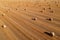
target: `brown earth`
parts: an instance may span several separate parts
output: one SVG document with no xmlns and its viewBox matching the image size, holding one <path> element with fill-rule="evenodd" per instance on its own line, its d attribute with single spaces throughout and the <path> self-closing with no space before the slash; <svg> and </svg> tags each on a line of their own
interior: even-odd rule
<svg viewBox="0 0 60 40">
<path fill-rule="evenodd" d="M 0 40 L 60 40 L 60 0 L 39 0 L 41 1 L 37 0 L 32 0 L 34 1 L 30 0 L 0 0 Z M 54 32 L 55 34 L 56 35 L 52 37 L 46 34 L 45 32 Z M 3 28 L 2 25 L 6 25 L 6 28 Z M 46 20 L 50 18 L 51 18 L 54 20 Z M 37 18 L 34 20 L 32 20 L 32 18 Z M 3 15 L 4 14 L 6 15 Z"/>
</svg>

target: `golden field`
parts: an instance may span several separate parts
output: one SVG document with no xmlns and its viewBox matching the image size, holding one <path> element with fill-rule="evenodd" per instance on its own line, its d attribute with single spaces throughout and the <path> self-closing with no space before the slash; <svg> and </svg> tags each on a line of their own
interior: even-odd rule
<svg viewBox="0 0 60 40">
<path fill-rule="evenodd" d="M 60 40 L 60 0 L 0 0 L 0 40 Z M 54 32 L 55 34 L 52 38 L 51 36 L 46 34 L 45 32 Z M 53 19 L 51 20 L 46 20 L 50 18 L 51 18 Z M 1 26 L 3 25 L 7 26 L 5 27 Z M 35 18 L 35 20 L 32 19 Z"/>
</svg>

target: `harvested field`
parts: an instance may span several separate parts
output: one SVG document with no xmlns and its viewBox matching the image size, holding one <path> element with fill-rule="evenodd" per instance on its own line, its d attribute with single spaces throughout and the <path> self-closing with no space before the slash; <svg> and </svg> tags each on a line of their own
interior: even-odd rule
<svg viewBox="0 0 60 40">
<path fill-rule="evenodd" d="M 60 40 L 60 0 L 32 0 L 34 1 L 30 0 L 0 0 L 0 40 Z M 51 36 L 52 35 L 51 37 L 49 33 L 52 32 Z"/>
</svg>

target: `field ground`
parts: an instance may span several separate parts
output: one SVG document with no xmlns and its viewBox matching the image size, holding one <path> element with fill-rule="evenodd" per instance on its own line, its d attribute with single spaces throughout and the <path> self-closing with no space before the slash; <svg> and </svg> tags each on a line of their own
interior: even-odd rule
<svg viewBox="0 0 60 40">
<path fill-rule="evenodd" d="M 31 1 L 33 0 L 27 0 L 23 1 L 25 0 L 19 0 L 21 1 L 17 0 L 13 1 L 15 0 L 8 0 L 10 1 L 6 0 L 0 0 L 0 40 L 60 40 L 60 1 L 58 0 L 41 0 L 40 1 L 38 0 L 33 1 L 35 0 Z M 52 37 L 46 34 L 45 32 L 54 32 L 55 34 L 56 35 Z M 51 18 L 54 20 L 46 20 L 50 18 Z M 3 26 L 2 28 L 2 25 L 6 25 L 5 29 Z M 35 20 L 31 20 L 34 18 L 37 18 Z"/>
</svg>

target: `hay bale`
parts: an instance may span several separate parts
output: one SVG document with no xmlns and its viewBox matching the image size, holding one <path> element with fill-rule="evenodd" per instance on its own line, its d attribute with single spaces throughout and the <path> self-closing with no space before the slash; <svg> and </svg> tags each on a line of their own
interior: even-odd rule
<svg viewBox="0 0 60 40">
<path fill-rule="evenodd" d="M 6 28 L 6 25 L 2 25 L 2 28 Z"/>
</svg>

